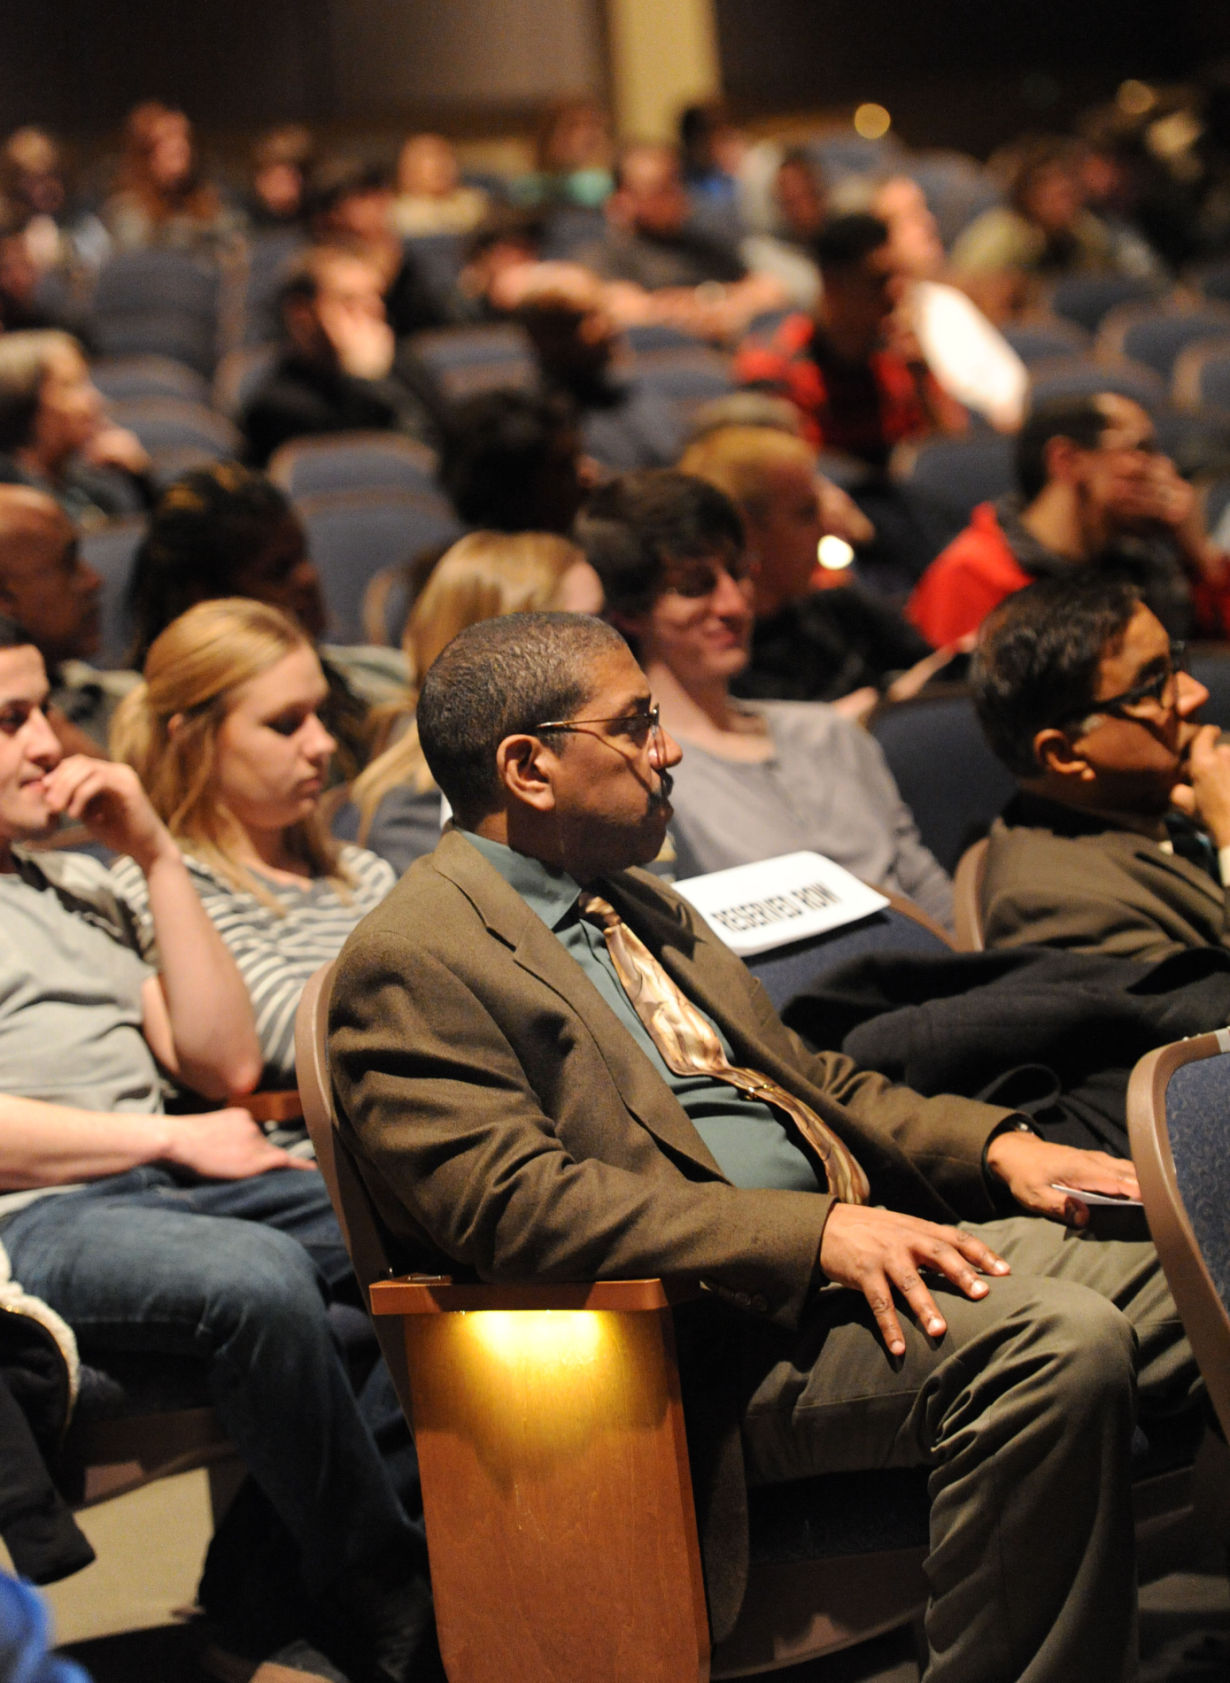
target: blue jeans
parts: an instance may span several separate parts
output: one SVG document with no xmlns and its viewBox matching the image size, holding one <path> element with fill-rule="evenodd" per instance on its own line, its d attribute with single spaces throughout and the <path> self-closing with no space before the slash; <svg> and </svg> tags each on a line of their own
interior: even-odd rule
<svg viewBox="0 0 1230 1683">
<path fill-rule="evenodd" d="M 232 1182 L 181 1180 L 164 1167 L 144 1167 L 96 1182 L 83 1190 L 45 1197 L 0 1224 L 15 1280 L 58 1310 L 75 1330 L 84 1358 L 105 1367 L 107 1352 L 149 1352 L 202 1358 L 216 1412 L 297 1549 L 303 1584 L 313 1595 L 364 1571 L 368 1564 L 422 1560 L 422 1535 L 407 1518 L 372 1435 L 376 1421 L 364 1418 L 331 1335 L 325 1310 L 331 1297 L 354 1291 L 349 1261 L 321 1178 L 316 1172 L 281 1170 Z M 368 1385 L 376 1414 L 387 1414 L 391 1386 Z"/>
</svg>

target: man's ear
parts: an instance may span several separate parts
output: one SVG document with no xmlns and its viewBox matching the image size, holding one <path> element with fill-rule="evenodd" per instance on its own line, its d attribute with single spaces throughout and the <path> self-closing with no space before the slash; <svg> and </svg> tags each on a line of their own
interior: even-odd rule
<svg viewBox="0 0 1230 1683">
<path fill-rule="evenodd" d="M 1071 478 L 1081 453 L 1075 441 L 1063 435 L 1056 435 L 1046 442 L 1043 453 L 1044 466 L 1047 482 L 1066 481 Z"/>
<path fill-rule="evenodd" d="M 1043 775 L 1053 779 L 1086 781 L 1095 774 L 1090 762 L 1082 755 L 1071 738 L 1057 727 L 1049 727 L 1038 732 L 1033 739 L 1035 757 Z"/>
<path fill-rule="evenodd" d="M 496 751 L 497 774 L 509 797 L 518 804 L 544 813 L 554 811 L 555 801 L 554 783 L 550 773 L 550 761 L 555 758 L 539 738 L 526 734 L 516 734 L 503 739 Z"/>
</svg>

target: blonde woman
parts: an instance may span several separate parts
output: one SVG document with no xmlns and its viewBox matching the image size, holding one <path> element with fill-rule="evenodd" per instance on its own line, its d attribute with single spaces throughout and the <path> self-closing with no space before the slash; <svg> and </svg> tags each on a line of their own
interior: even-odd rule
<svg viewBox="0 0 1230 1683">
<path fill-rule="evenodd" d="M 320 804 L 335 743 L 318 716 L 329 692 L 317 656 L 300 626 L 279 609 L 245 598 L 220 598 L 197 604 L 175 619 L 149 646 L 142 683 L 123 700 L 112 723 L 111 753 L 136 768 L 156 810 L 181 848 L 203 904 L 240 968 L 253 1003 L 264 1060 L 264 1085 L 285 1086 L 294 1082 L 293 1023 L 302 986 L 319 965 L 336 955 L 353 926 L 393 886 L 393 872 L 384 861 L 358 847 L 337 845 L 322 820 Z M 150 928 L 142 880 L 125 859 L 113 868 L 125 894 L 136 905 L 147 939 Z"/>
<path fill-rule="evenodd" d="M 339 836 L 354 837 L 402 872 L 413 859 L 435 847 L 442 823 L 441 799 L 422 754 L 413 717 L 418 687 L 436 656 L 461 630 L 480 621 L 513 613 L 549 609 L 578 612 L 599 612 L 603 596 L 596 576 L 579 549 L 564 538 L 551 533 L 504 533 L 483 531 L 462 537 L 438 562 L 412 607 L 402 639 L 411 672 L 411 689 L 404 703 L 387 714 L 386 735 L 390 745 L 368 765 L 352 787 L 350 803 L 339 813 L 333 829 Z"/>
</svg>

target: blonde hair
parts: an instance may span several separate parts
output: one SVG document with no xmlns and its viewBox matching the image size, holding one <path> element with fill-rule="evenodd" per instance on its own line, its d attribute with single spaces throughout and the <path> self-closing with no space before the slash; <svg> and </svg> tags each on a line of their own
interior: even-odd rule
<svg viewBox="0 0 1230 1683">
<path fill-rule="evenodd" d="M 235 691 L 310 642 L 294 621 L 279 609 L 247 598 L 219 598 L 196 604 L 170 623 L 150 645 L 141 682 L 120 702 L 110 728 L 110 753 L 136 769 L 154 808 L 182 849 L 279 913 L 284 911 L 276 896 L 234 858 L 243 833 L 239 821 L 219 797 L 216 789 L 217 739 Z M 343 892 L 350 884 L 321 814 L 317 812 L 287 829 L 288 848 L 317 876 L 327 877 Z"/>
<path fill-rule="evenodd" d="M 385 711 L 382 723 L 386 741 L 397 731 L 396 739 L 371 761 L 352 786 L 352 798 L 359 810 L 359 842 L 364 842 L 379 803 L 394 787 L 405 786 L 423 794 L 434 786 L 412 716 L 422 681 L 435 659 L 459 632 L 474 624 L 513 613 L 544 610 L 553 607 L 566 572 L 585 559 L 583 551 L 563 537 L 552 533 L 478 531 L 466 535 L 450 548 L 432 570 L 409 614 L 402 639 L 410 670 L 410 689 L 404 701 Z"/>
<path fill-rule="evenodd" d="M 767 515 L 771 492 L 768 478 L 773 469 L 787 465 L 801 465 L 814 474 L 817 462 L 812 448 L 798 436 L 771 427 L 751 426 L 728 426 L 711 431 L 689 445 L 678 463 L 679 470 L 703 479 L 726 493 L 753 522 L 760 523 Z"/>
</svg>

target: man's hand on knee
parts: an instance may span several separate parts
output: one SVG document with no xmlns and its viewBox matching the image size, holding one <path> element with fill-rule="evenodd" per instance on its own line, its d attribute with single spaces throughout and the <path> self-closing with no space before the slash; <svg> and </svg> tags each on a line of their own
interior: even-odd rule
<svg viewBox="0 0 1230 1683">
<path fill-rule="evenodd" d="M 926 1333 L 939 1338 L 948 1327 L 921 1275 L 922 1269 L 941 1275 L 969 1298 L 980 1298 L 990 1289 L 980 1274 L 1008 1274 L 1010 1265 L 972 1234 L 881 1208 L 835 1203 L 825 1225 L 819 1255 L 820 1267 L 830 1280 L 862 1292 L 871 1307 L 891 1355 L 904 1355 L 906 1345 L 894 1304 L 894 1289 L 901 1294 Z"/>
</svg>

